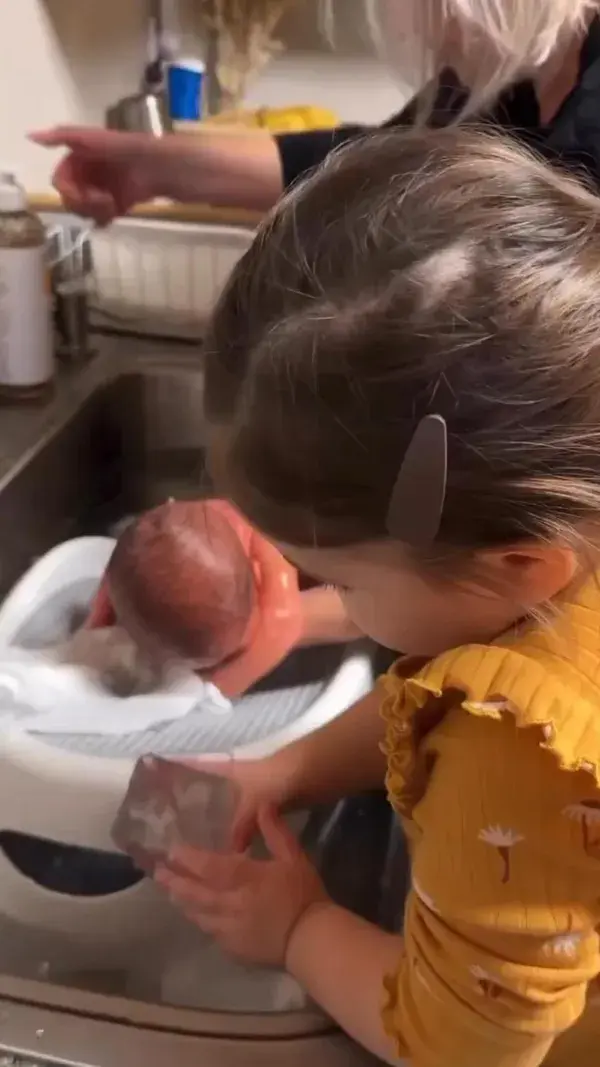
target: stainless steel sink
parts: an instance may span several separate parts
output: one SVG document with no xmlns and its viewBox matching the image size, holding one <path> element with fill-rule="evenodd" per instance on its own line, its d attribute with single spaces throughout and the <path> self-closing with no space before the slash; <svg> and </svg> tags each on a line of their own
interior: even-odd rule
<svg viewBox="0 0 600 1067">
<path fill-rule="evenodd" d="M 123 519 L 170 498 L 195 498 L 211 491 L 204 464 L 204 443 L 202 421 L 202 365 L 196 353 L 168 358 L 106 361 L 103 375 L 96 372 L 85 392 L 59 408 L 58 418 L 0 484 L 0 510 L 11 520 L 0 524 L 0 599 L 37 558 L 62 541 L 85 534 L 113 533 Z M 269 714 L 269 728 L 277 731 L 302 714 L 315 702 L 325 681 L 336 677 L 348 651 L 342 647 L 298 650 L 240 706 L 238 720 L 259 715 L 261 701 L 276 690 L 287 703 L 280 715 Z M 18 640 L 29 648 L 65 638 L 64 631 L 49 633 L 46 642 L 38 632 L 46 620 L 36 618 Z M 220 751 L 225 743 L 217 730 L 208 742 L 211 751 Z M 242 740 L 230 741 L 235 745 L 262 739 L 252 732 Z M 91 751 L 84 743 L 77 751 Z M 160 747 L 156 754 L 169 754 Z"/>
<path fill-rule="evenodd" d="M 203 462 L 204 441 L 201 416 L 202 370 L 198 354 L 184 347 L 169 352 L 144 342 L 102 342 L 100 355 L 89 365 L 62 375 L 53 401 L 45 408 L 0 412 L 0 596 L 4 596 L 35 559 L 59 542 L 80 534 L 109 532 L 120 519 L 172 497 L 196 497 L 209 489 Z M 373 1062 L 312 1009 L 295 1012 L 243 1014 L 186 1009 L 127 997 L 117 978 L 105 977 L 109 993 L 96 990 L 94 981 L 70 986 L 44 981 L 5 959 L 3 933 L 0 937 L 0 1051 L 26 1051 L 32 1060 L 93 1064 L 103 1067 L 156 1066 L 170 1059 L 185 1067 L 200 1060 L 209 1067 L 273 1064 L 300 1067 L 313 1055 L 323 1067 L 357 1067 Z M 312 813 L 307 833 L 323 874 L 337 900 L 370 918 L 396 924 L 399 911 L 392 906 L 396 893 L 403 895 L 395 873 L 401 848 L 392 831 L 392 819 L 380 797 L 340 803 L 333 811 Z M 275 688 L 335 671 L 343 650 L 327 649 L 293 656 L 278 676 L 264 683 Z"/>
<path fill-rule="evenodd" d="M 89 532 L 108 532 L 117 520 L 175 496 L 198 497 L 207 487 L 204 471 L 201 413 L 202 377 L 200 368 L 191 361 L 172 367 L 160 364 L 143 369 L 133 367 L 96 384 L 74 409 L 67 406 L 64 418 L 40 440 L 21 468 L 9 473 L 1 489 L 2 513 L 10 520 L 0 525 L 0 595 L 4 595 L 35 558 L 66 538 Z"/>
</svg>

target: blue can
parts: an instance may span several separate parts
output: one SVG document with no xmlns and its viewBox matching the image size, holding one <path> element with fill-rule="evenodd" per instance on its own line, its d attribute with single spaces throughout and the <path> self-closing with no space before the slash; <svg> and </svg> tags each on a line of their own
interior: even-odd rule
<svg viewBox="0 0 600 1067">
<path fill-rule="evenodd" d="M 169 65 L 167 77 L 169 112 L 171 119 L 175 121 L 198 121 L 202 118 L 205 74 L 205 66 L 202 61 L 195 59 L 179 59 Z"/>
</svg>

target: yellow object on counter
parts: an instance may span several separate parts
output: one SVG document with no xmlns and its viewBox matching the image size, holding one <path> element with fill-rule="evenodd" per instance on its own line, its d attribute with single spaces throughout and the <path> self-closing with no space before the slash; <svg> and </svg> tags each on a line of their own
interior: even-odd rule
<svg viewBox="0 0 600 1067">
<path fill-rule="evenodd" d="M 233 126 L 258 129 L 265 129 L 273 133 L 298 132 L 319 129 L 329 129 L 339 125 L 339 118 L 334 111 L 324 108 L 310 105 L 302 106 L 298 105 L 285 108 L 261 108 L 254 110 L 240 110 L 225 112 L 204 120 L 203 125 Z"/>
</svg>

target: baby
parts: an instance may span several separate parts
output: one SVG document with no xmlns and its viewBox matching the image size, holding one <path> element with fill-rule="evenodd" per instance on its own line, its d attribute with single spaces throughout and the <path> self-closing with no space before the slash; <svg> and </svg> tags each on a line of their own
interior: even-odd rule
<svg viewBox="0 0 600 1067">
<path fill-rule="evenodd" d="M 234 657 L 244 645 L 254 624 L 257 607 L 257 591 L 252 560 L 223 507 L 208 501 L 172 501 L 147 512 L 125 528 L 116 545 L 105 576 L 101 595 L 109 602 L 100 627 L 80 630 L 61 650 L 61 660 L 87 667 L 98 674 L 103 683 L 121 696 L 150 691 L 158 686 L 167 668 L 174 664 L 184 665 L 205 674 Z"/>
</svg>

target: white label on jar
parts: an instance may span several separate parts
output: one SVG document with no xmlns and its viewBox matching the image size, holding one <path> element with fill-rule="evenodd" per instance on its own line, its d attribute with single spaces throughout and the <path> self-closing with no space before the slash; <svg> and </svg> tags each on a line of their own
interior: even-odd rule
<svg viewBox="0 0 600 1067">
<path fill-rule="evenodd" d="M 51 298 L 48 283 L 44 249 L 40 247 L 22 249 L 0 248 L 0 385 L 26 386 L 40 384 L 51 378 L 53 371 L 53 338 L 51 316 Z"/>
</svg>

